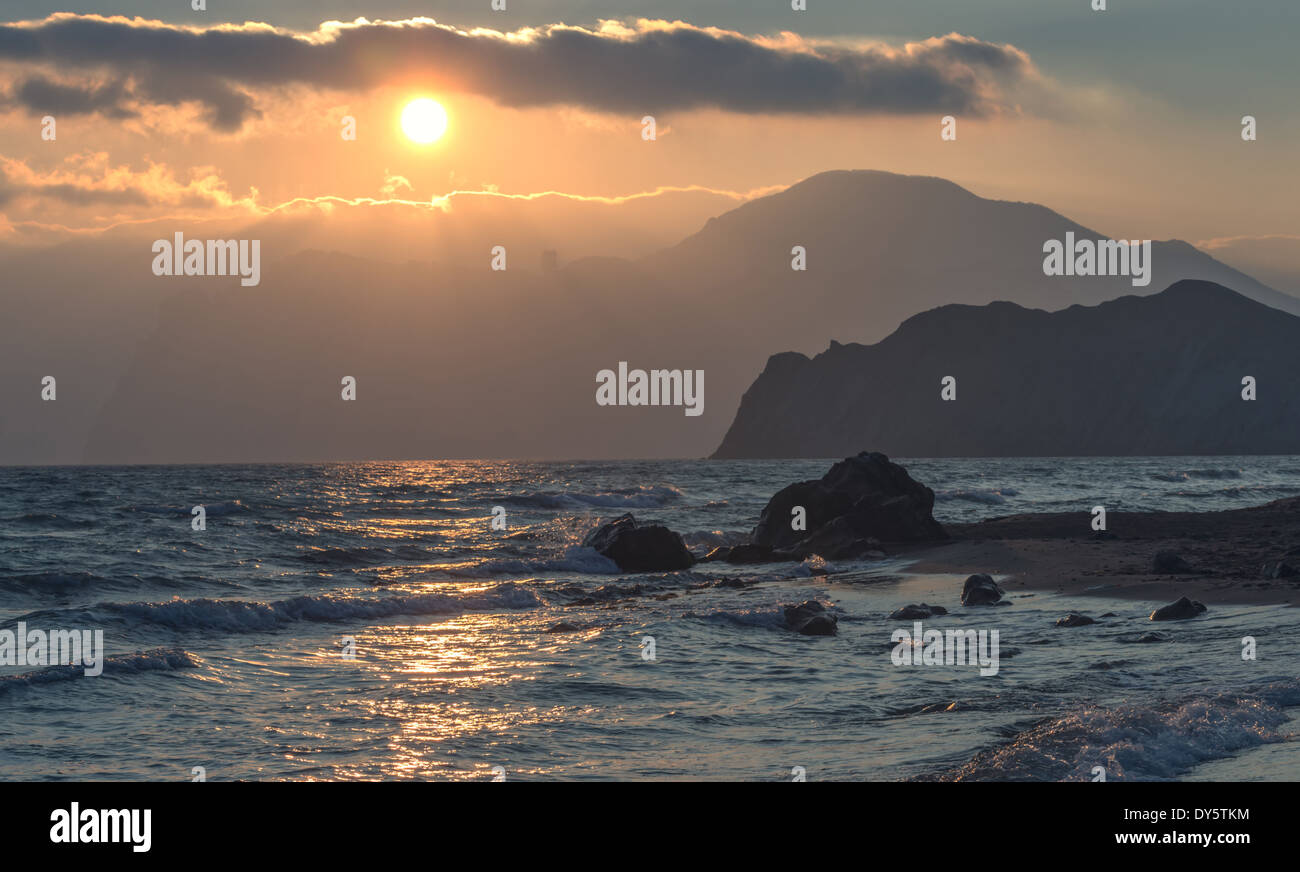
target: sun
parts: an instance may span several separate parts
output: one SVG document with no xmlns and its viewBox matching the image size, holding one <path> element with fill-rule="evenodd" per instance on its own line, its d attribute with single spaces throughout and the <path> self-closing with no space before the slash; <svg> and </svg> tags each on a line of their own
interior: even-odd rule
<svg viewBox="0 0 1300 872">
<path fill-rule="evenodd" d="M 418 98 L 407 104 L 401 115 L 401 127 L 406 136 L 415 143 L 424 144 L 432 143 L 442 137 L 446 130 L 448 121 L 446 112 L 440 104 L 430 98 Z"/>
</svg>

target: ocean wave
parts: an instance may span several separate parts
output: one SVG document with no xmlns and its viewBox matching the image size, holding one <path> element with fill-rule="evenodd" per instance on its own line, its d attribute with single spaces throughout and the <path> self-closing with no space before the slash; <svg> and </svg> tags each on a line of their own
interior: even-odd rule
<svg viewBox="0 0 1300 872">
<path fill-rule="evenodd" d="M 1104 767 L 1108 780 L 1167 780 L 1179 777 L 1205 761 L 1219 759 L 1262 744 L 1288 740 L 1288 736 L 1278 730 L 1289 721 L 1283 707 L 1300 703 L 1300 682 L 1285 681 L 1248 693 L 1198 696 L 1185 701 L 1152 706 L 1134 705 L 1111 707 L 1084 706 L 1060 717 L 1049 719 L 1017 735 L 1010 743 L 981 752 L 961 767 L 917 779 L 953 781 L 1026 780 L 1092 780 L 1094 767 Z"/>
<path fill-rule="evenodd" d="M 1254 501 L 1285 498 L 1300 493 L 1300 486 L 1283 484 L 1240 484 L 1221 487 L 1211 487 L 1205 490 L 1183 490 L 1171 491 L 1166 495 L 1182 497 L 1198 500 L 1221 498 L 1225 496 L 1247 496 Z"/>
<path fill-rule="evenodd" d="M 335 622 L 349 620 L 366 620 L 404 615 L 452 615 L 466 612 L 532 608 L 542 604 L 533 592 L 516 584 L 506 583 L 479 593 L 456 596 L 436 593 L 376 598 L 357 598 L 333 595 L 303 596 L 281 601 L 264 602 L 202 599 L 128 603 L 101 603 L 94 609 L 128 620 L 160 625 L 179 630 L 193 629 L 247 632 L 274 630 L 296 622 Z"/>
<path fill-rule="evenodd" d="M 82 519 L 81 520 L 68 518 L 57 514 L 45 512 L 31 512 L 5 519 L 7 523 L 29 526 L 48 527 L 60 529 L 79 529 L 94 526 L 94 521 Z"/>
<path fill-rule="evenodd" d="M 199 667 L 201 663 L 195 655 L 178 648 L 157 648 L 128 655 L 117 655 L 104 658 L 102 675 L 117 677 L 144 672 L 174 670 Z M 29 672 L 0 676 L 0 695 L 21 687 L 29 687 L 86 677 L 85 666 L 79 664 L 52 666 Z"/>
<path fill-rule="evenodd" d="M 688 548 L 694 548 L 701 547 L 707 549 L 723 546 L 737 545 L 749 542 L 750 534 L 744 531 L 700 530 L 683 533 L 682 538 Z"/>
<path fill-rule="evenodd" d="M 0 589 L 23 593 L 42 592 L 61 592 L 71 589 L 108 584 L 109 580 L 97 575 L 83 571 L 75 572 L 44 572 L 0 577 Z"/>
<path fill-rule="evenodd" d="M 670 486 L 656 485 L 624 488 L 592 493 L 580 492 L 543 492 L 535 494 L 502 497 L 502 502 L 527 507 L 549 509 L 638 508 L 651 508 L 663 506 L 680 498 L 683 492 Z"/>
<path fill-rule="evenodd" d="M 1220 469 L 1212 468 L 1202 468 L 1183 471 L 1161 472 L 1151 474 L 1152 478 L 1160 481 L 1171 482 L 1183 482 L 1192 479 L 1208 479 L 1212 480 L 1231 479 L 1240 479 L 1243 475 L 1243 470 L 1227 468 Z"/>
<path fill-rule="evenodd" d="M 396 561 L 416 562 L 427 561 L 442 554 L 414 545 L 403 545 L 392 548 L 377 546 L 360 546 L 349 548 L 314 548 L 301 551 L 297 554 L 297 558 L 304 562 L 320 565 L 345 567 L 350 566 L 371 566 Z"/>
<path fill-rule="evenodd" d="M 233 500 L 214 503 L 196 503 L 191 505 L 181 506 L 162 504 L 145 504 L 125 507 L 125 511 L 150 514 L 179 515 L 189 516 L 195 505 L 201 505 L 205 510 L 205 515 L 209 517 L 228 515 L 249 510 L 238 500 Z"/>
<path fill-rule="evenodd" d="M 1019 491 L 1013 488 L 1003 488 L 995 489 L 958 489 L 935 492 L 935 500 L 940 501 L 959 501 L 974 502 L 984 504 L 1001 504 L 1005 502 L 1005 498 L 1019 496 Z"/>
<path fill-rule="evenodd" d="M 561 572 L 598 575 L 619 574 L 621 570 L 612 560 L 589 547 L 570 545 L 560 555 L 533 559 L 495 558 L 430 566 L 428 570 L 456 577 L 473 578 L 488 578 L 502 576 L 531 576 L 540 573 Z"/>
<path fill-rule="evenodd" d="M 769 629 L 788 629 L 783 606 L 776 606 L 729 610 L 721 609 L 705 612 L 689 612 L 682 616 L 687 619 L 692 619 L 741 627 L 755 627 Z"/>
</svg>

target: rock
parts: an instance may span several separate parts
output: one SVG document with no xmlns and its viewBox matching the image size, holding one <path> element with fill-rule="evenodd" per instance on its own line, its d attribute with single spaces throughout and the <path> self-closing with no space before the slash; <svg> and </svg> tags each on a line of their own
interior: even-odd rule
<svg viewBox="0 0 1300 872">
<path fill-rule="evenodd" d="M 580 628 L 576 625 L 566 621 L 562 621 L 542 631 L 545 633 L 565 633 L 578 631 Z"/>
<path fill-rule="evenodd" d="M 688 568 L 696 561 L 678 534 L 661 525 L 639 525 L 631 514 L 626 514 L 592 531 L 583 541 L 583 545 L 594 549 L 615 562 L 621 570 L 628 572 L 668 571 Z"/>
<path fill-rule="evenodd" d="M 837 633 L 837 618 L 826 610 L 821 603 L 814 601 L 807 601 L 798 605 L 789 605 L 784 608 L 785 619 L 790 629 L 805 635 L 831 636 Z"/>
<path fill-rule="evenodd" d="M 1000 600 L 1004 592 L 994 581 L 991 576 L 984 574 L 976 574 L 968 577 L 964 584 L 961 599 L 963 605 L 971 605 L 992 604 Z"/>
<path fill-rule="evenodd" d="M 939 606 L 931 606 L 924 603 L 917 605 L 907 605 L 896 610 L 889 615 L 889 620 L 918 620 L 932 617 L 938 615 L 948 615 L 946 608 Z"/>
<path fill-rule="evenodd" d="M 1166 638 L 1156 633 L 1147 633 L 1139 637 L 1136 641 L 1138 643 L 1156 643 L 1166 641 Z"/>
<path fill-rule="evenodd" d="M 1193 568 L 1179 555 L 1175 552 L 1166 550 L 1157 553 L 1153 560 L 1153 572 L 1157 574 L 1184 574 L 1194 572 Z"/>
<path fill-rule="evenodd" d="M 1056 621 L 1055 626 L 1060 627 L 1077 627 L 1095 624 L 1096 622 L 1093 618 L 1075 613 L 1072 613 L 1067 616 Z"/>
<path fill-rule="evenodd" d="M 841 516 L 828 523 L 795 545 L 791 550 L 797 554 L 818 554 L 828 559 L 843 560 L 884 555 L 880 541 L 872 537 L 859 536 L 852 520 L 845 516 Z"/>
<path fill-rule="evenodd" d="M 1262 567 L 1261 576 L 1267 579 L 1276 579 L 1293 577 L 1300 574 L 1294 567 L 1283 561 L 1279 561 L 1266 564 Z"/>
<path fill-rule="evenodd" d="M 708 552 L 706 556 L 699 561 L 701 562 L 725 562 L 731 551 L 731 546 L 717 546 Z"/>
<path fill-rule="evenodd" d="M 828 559 L 851 559 L 880 549 L 880 542 L 915 542 L 941 540 L 947 537 L 932 515 L 934 495 L 931 489 L 913 480 L 904 468 L 893 463 L 883 454 L 864 452 L 835 464 L 821 479 L 791 484 L 774 495 L 763 511 L 750 539 L 756 544 L 805 556 L 814 552 Z M 800 506 L 806 511 L 806 530 L 792 530 L 792 510 Z"/>
<path fill-rule="evenodd" d="M 732 547 L 725 559 L 727 563 L 738 564 L 748 564 L 774 562 L 773 549 L 767 546 L 752 544 L 741 544 Z"/>
<path fill-rule="evenodd" d="M 1207 607 L 1198 602 L 1190 600 L 1185 596 L 1173 603 L 1162 607 L 1152 612 L 1148 620 L 1152 621 L 1179 620 L 1193 618 L 1206 611 Z"/>
</svg>

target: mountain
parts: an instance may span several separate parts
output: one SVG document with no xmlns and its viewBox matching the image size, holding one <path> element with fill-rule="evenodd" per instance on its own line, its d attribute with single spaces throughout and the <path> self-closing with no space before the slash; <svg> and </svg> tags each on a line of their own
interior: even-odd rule
<svg viewBox="0 0 1300 872">
<path fill-rule="evenodd" d="M 90 463 L 491 457 L 586 458 L 703 456 L 718 445 L 734 418 L 741 396 L 774 348 L 814 354 L 830 341 L 879 342 L 912 314 L 946 304 L 1010 301 L 1045 310 L 1156 290 L 1182 278 L 1205 278 L 1289 312 L 1300 305 L 1180 241 L 1154 244 L 1152 285 L 1137 289 L 1124 277 L 1046 277 L 1042 270 L 1044 240 L 1103 237 L 1039 205 L 986 200 L 945 180 L 856 170 L 821 174 L 718 215 L 674 246 L 646 255 L 687 218 L 697 227 L 706 201 L 636 202 L 635 211 L 561 200 L 456 200 L 447 213 L 408 215 L 389 208 L 339 206 L 327 215 L 268 220 L 243 228 L 157 223 L 5 256 L 5 309 L 0 366 L 0 463 Z M 232 278 L 154 277 L 150 242 L 180 229 L 191 238 L 260 238 L 262 284 L 245 288 Z M 672 407 L 608 407 L 595 404 L 596 374 L 624 360 L 631 368 L 704 370 L 705 412 L 696 418 Z M 509 269 L 490 270 L 489 242 L 509 247 Z M 58 402 L 41 402 L 39 385 L 46 374 L 58 377 Z M 358 378 L 358 401 L 342 402 L 338 385 L 345 374 Z M 808 271 L 790 270 L 793 245 L 807 248 Z M 558 268 L 544 268 L 541 247 L 559 248 Z"/>
<path fill-rule="evenodd" d="M 1212 282 L 1184 280 L 1151 297 L 1130 296 L 1089 307 L 1076 305 L 1054 313 L 1000 301 L 985 306 L 947 305 L 910 318 L 888 337 L 875 345 L 838 344 L 811 359 L 799 353 L 776 353 L 744 396 L 738 413 L 714 458 L 835 457 L 852 455 L 864 448 L 902 456 L 1067 456 L 1176 455 L 1235 453 L 1290 454 L 1300 452 L 1300 320 Z M 955 376 L 956 400 L 942 399 L 941 381 Z M 1255 378 L 1257 400 L 1243 400 L 1244 377 Z"/>
<path fill-rule="evenodd" d="M 675 280 L 703 287 L 710 304 L 761 309 L 782 319 L 789 349 L 811 342 L 818 349 L 830 338 L 842 341 L 876 341 L 889 333 L 906 317 L 946 303 L 984 304 L 1002 300 L 1052 310 L 1075 304 L 1089 305 L 1126 295 L 1154 293 L 1185 277 L 1213 281 L 1268 305 L 1300 315 L 1300 299 L 1265 286 L 1180 240 L 1153 242 L 1151 283 L 1137 288 L 1128 277 L 1095 276 L 1047 277 L 1043 271 L 1043 242 L 1073 233 L 1077 239 L 1130 238 L 1123 228 L 1089 229 L 1037 204 L 984 199 L 945 179 L 870 171 L 833 171 L 815 175 L 781 192 L 745 204 L 709 221 L 704 228 L 673 248 L 644 259 L 647 264 Z M 791 270 L 791 249 L 795 244 L 807 248 L 808 268 L 803 274 Z"/>
</svg>

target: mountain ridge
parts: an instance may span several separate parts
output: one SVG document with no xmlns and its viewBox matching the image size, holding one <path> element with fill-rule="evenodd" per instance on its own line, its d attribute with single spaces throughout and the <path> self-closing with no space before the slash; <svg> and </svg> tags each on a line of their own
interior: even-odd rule
<svg viewBox="0 0 1300 872">
<path fill-rule="evenodd" d="M 1002 302 L 981 306 L 951 304 L 916 314 L 883 340 L 870 345 L 834 343 L 813 358 L 793 351 L 773 354 L 748 391 L 714 458 L 838 456 L 868 448 L 902 456 L 1066 456 L 1246 453 L 1291 453 L 1300 450 L 1300 389 L 1292 396 L 1286 387 L 1300 362 L 1300 320 L 1211 282 L 1183 280 L 1153 295 L 1132 295 L 1094 305 L 1078 305 L 1053 312 Z M 1242 378 L 1255 377 L 1258 400 L 1242 400 Z M 956 400 L 941 399 L 941 379 L 955 376 Z"/>
</svg>

